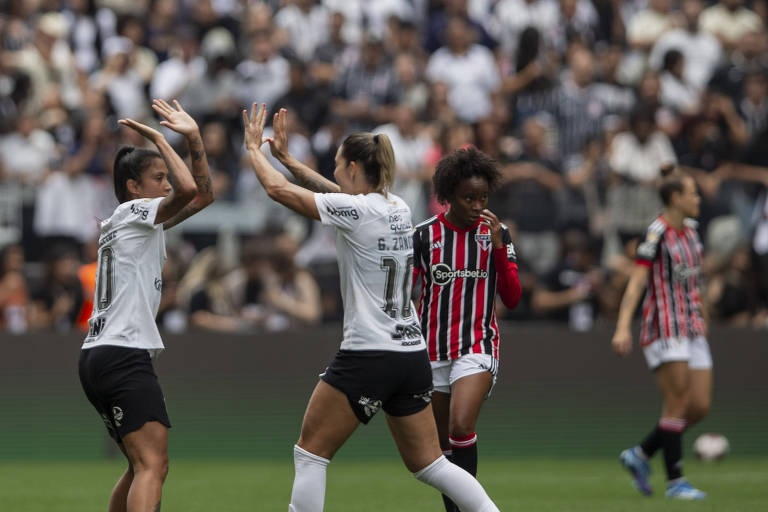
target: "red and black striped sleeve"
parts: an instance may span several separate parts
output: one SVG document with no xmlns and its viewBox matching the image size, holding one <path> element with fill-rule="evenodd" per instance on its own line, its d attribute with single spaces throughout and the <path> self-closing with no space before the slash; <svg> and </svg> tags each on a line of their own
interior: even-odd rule
<svg viewBox="0 0 768 512">
<path fill-rule="evenodd" d="M 517 305 L 520 299 L 521 293 L 521 287 L 518 275 L 518 270 L 515 249 L 508 229 L 503 229 L 502 238 L 504 244 L 502 247 L 493 249 L 493 257 L 497 275 L 499 295 L 507 308 L 514 309 Z"/>
</svg>

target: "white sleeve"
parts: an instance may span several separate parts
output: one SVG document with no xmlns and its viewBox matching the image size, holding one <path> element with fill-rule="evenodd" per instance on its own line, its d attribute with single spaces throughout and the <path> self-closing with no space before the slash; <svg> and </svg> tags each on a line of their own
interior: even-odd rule
<svg viewBox="0 0 768 512">
<path fill-rule="evenodd" d="M 120 206 L 124 209 L 123 218 L 125 224 L 144 228 L 155 229 L 162 226 L 162 224 L 155 224 L 155 220 L 157 215 L 159 204 L 164 198 L 161 197 L 157 198 L 147 198 L 130 201 Z"/>
<path fill-rule="evenodd" d="M 322 224 L 331 226 L 346 230 L 353 230 L 362 224 L 362 220 L 364 212 L 364 202 L 360 197 L 342 193 L 315 193 L 314 196 Z"/>
</svg>

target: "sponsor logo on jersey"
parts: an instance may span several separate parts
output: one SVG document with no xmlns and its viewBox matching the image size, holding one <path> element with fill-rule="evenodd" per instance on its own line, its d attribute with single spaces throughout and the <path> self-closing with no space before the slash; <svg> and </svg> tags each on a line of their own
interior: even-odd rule
<svg viewBox="0 0 768 512">
<path fill-rule="evenodd" d="M 134 203 L 132 204 L 131 205 L 130 210 L 133 214 L 138 216 L 143 220 L 147 220 L 149 213 L 149 209 L 140 207 L 135 203 Z"/>
<path fill-rule="evenodd" d="M 157 277 L 155 277 L 154 280 L 154 286 L 155 288 L 159 293 L 162 289 L 162 279 Z"/>
<path fill-rule="evenodd" d="M 445 263 L 439 263 L 431 266 L 431 273 L 433 282 L 438 285 L 441 286 L 447 285 L 457 278 L 465 278 L 484 279 L 488 278 L 488 272 L 484 270 L 453 269 Z"/>
<path fill-rule="evenodd" d="M 510 261 L 516 262 L 516 252 L 513 244 L 509 243 L 508 245 L 507 243 L 507 256 Z"/>
<path fill-rule="evenodd" d="M 357 211 L 354 207 L 341 207 L 337 208 L 326 205 L 326 209 L 328 214 L 334 216 L 345 218 L 351 218 L 355 220 L 359 220 L 359 215 Z"/>
<path fill-rule="evenodd" d="M 430 245 L 430 249 L 434 250 L 443 248 L 444 244 L 444 242 L 442 241 L 437 241 L 439 242 L 435 242 Z"/>
<path fill-rule="evenodd" d="M 477 243 L 481 248 L 484 251 L 488 249 L 490 245 L 491 241 L 491 233 L 475 233 L 474 238 Z"/>
<path fill-rule="evenodd" d="M 422 336 L 420 324 L 414 322 L 410 324 L 400 324 L 396 325 L 395 330 L 392 334 L 392 341 L 400 341 L 402 346 L 411 346 L 420 344 L 422 341 Z"/>
<path fill-rule="evenodd" d="M 370 418 L 374 416 L 382 406 L 382 402 L 379 400 L 373 400 L 365 396 L 361 396 L 358 401 L 358 402 L 364 409 L 365 414 Z"/>
</svg>

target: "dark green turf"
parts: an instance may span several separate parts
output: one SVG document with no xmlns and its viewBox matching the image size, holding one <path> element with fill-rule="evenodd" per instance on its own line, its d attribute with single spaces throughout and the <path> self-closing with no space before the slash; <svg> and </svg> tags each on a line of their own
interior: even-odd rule
<svg viewBox="0 0 768 512">
<path fill-rule="evenodd" d="M 496 459 L 481 461 L 480 478 L 502 511 L 616 512 L 635 511 L 755 512 L 764 510 L 768 497 L 768 459 L 729 459 L 714 465 L 690 461 L 686 467 L 690 480 L 711 495 L 706 501 L 698 503 L 673 502 L 662 497 L 660 493 L 650 498 L 641 497 L 629 484 L 629 479 L 614 459 Z M 292 479 L 292 461 L 284 459 L 273 461 L 184 460 L 172 462 L 163 500 L 163 511 L 205 512 L 214 511 L 286 511 Z M 40 462 L 0 462 L 0 510 L 11 512 L 83 512 L 104 510 L 111 487 L 124 467 L 117 462 Z M 396 459 L 390 458 L 367 462 L 340 457 L 329 466 L 326 510 L 334 512 L 371 512 L 390 511 L 409 512 L 442 511 L 441 502 L 436 492 L 412 478 Z M 661 490 L 663 484 L 658 466 L 652 482 Z"/>
</svg>

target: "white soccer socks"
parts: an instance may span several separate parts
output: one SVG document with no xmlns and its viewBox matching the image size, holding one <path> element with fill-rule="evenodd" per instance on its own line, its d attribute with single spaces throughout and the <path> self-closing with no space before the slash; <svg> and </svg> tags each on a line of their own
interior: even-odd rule
<svg viewBox="0 0 768 512">
<path fill-rule="evenodd" d="M 440 456 L 433 463 L 413 474 L 417 479 L 434 487 L 447 496 L 457 505 L 462 512 L 499 512 L 499 510 L 488 496 L 479 482 L 466 471 L 448 461 L 444 456 Z"/>
<path fill-rule="evenodd" d="M 313 454 L 295 445 L 294 454 L 295 476 L 289 508 L 289 512 L 323 512 L 324 498 L 326 486 L 326 469 L 330 461 L 322 457 Z"/>
</svg>

